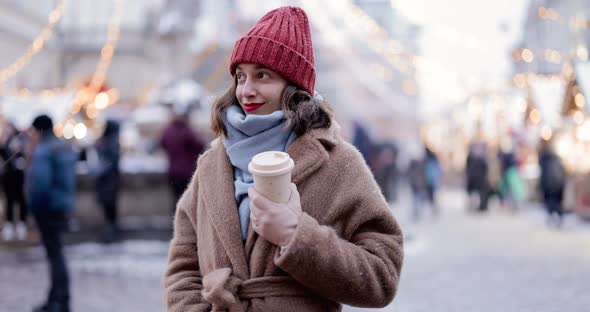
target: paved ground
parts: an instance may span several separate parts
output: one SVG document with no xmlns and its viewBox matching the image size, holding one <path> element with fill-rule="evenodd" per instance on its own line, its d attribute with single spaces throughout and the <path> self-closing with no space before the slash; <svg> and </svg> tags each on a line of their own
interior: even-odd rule
<svg viewBox="0 0 590 312">
<path fill-rule="evenodd" d="M 416 225 L 407 221 L 408 209 L 396 204 L 394 212 L 401 220 L 409 241 L 406 246 L 406 255 L 399 292 L 393 304 L 382 310 L 346 308 L 347 312 L 374 311 L 420 312 L 425 311 L 476 311 L 480 312 L 513 311 L 523 312 L 530 311 L 590 311 L 590 297 L 588 293 L 590 286 L 590 224 L 582 222 L 572 215 L 566 217 L 562 230 L 546 227 L 543 211 L 532 203 L 522 211 L 514 214 L 495 207 L 486 215 L 465 214 L 462 195 L 457 192 L 446 192 L 440 195 L 443 214 L 437 221 L 427 218 Z"/>
<path fill-rule="evenodd" d="M 462 198 L 458 192 L 446 191 L 441 194 L 442 215 L 436 220 L 426 218 L 418 223 L 409 222 L 409 200 L 406 195 L 392 210 L 401 222 L 407 237 L 405 263 L 399 292 L 393 304 L 381 310 L 344 307 L 347 312 L 368 311 L 482 311 L 588 311 L 590 307 L 590 224 L 581 222 L 573 215 L 568 216 L 562 230 L 548 228 L 541 210 L 530 204 L 524 211 L 514 214 L 497 209 L 486 215 L 473 215 L 464 212 Z M 89 312 L 118 311 L 166 311 L 162 299 L 161 277 L 165 268 L 167 245 L 165 241 L 152 239 L 166 235 L 151 235 L 149 240 L 135 239 L 107 246 L 87 242 L 70 245 L 67 250 L 73 275 L 73 310 Z M 42 297 L 47 286 L 46 270 L 41 249 L 37 247 L 19 247 L 0 245 L 0 311 L 14 312 L 29 311 Z"/>
</svg>

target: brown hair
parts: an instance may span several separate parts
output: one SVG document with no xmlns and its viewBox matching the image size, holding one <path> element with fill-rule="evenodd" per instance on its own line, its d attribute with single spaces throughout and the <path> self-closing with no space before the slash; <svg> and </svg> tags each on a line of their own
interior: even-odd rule
<svg viewBox="0 0 590 312">
<path fill-rule="evenodd" d="M 314 98 L 306 91 L 291 84 L 288 84 L 283 91 L 281 97 L 281 106 L 287 120 L 286 127 L 294 125 L 293 131 L 298 135 L 302 135 L 308 130 L 316 128 L 327 128 L 331 126 L 332 112 L 328 102 Z M 211 116 L 211 129 L 217 137 L 222 135 L 227 136 L 227 130 L 224 123 L 224 115 L 226 110 L 232 105 L 239 105 L 238 101 L 235 95 L 236 85 L 235 77 L 230 87 L 218 98 L 214 101 Z"/>
</svg>

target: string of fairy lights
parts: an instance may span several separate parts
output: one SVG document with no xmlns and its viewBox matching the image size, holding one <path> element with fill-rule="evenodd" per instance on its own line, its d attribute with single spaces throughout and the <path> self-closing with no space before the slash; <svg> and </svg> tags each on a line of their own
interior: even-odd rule
<svg viewBox="0 0 590 312">
<path fill-rule="evenodd" d="M 556 9 L 541 7 L 536 10 L 540 18 L 547 21 L 546 27 L 566 27 L 572 36 L 576 37 L 574 47 L 567 50 L 519 48 L 512 51 L 512 58 L 515 63 L 547 62 L 562 68 L 559 72 L 552 74 L 543 74 L 535 72 L 516 72 L 510 81 L 492 90 L 480 90 L 470 93 L 466 97 L 468 115 L 473 116 L 476 125 L 482 123 L 484 116 L 495 119 L 497 136 L 493 135 L 487 139 L 498 140 L 502 137 L 502 129 L 513 129 L 509 125 L 518 118 L 523 121 L 526 127 L 546 142 L 556 138 L 554 142 L 558 154 L 563 157 L 571 170 L 586 170 L 590 169 L 587 165 L 580 165 L 576 158 L 586 153 L 579 150 L 584 147 L 588 150 L 590 139 L 590 119 L 588 119 L 588 95 L 582 92 L 579 79 L 576 75 L 576 68 L 589 60 L 588 48 L 582 39 L 590 25 L 590 21 L 580 16 L 566 17 L 559 14 Z M 559 100 L 561 107 L 557 108 L 561 117 L 549 116 L 547 112 L 548 107 L 543 107 L 535 101 L 545 101 L 542 90 L 546 86 L 564 93 Z M 453 119 L 458 126 L 465 115 L 465 105 L 460 105 L 452 109 Z M 459 127 L 460 136 L 467 144 L 468 138 L 462 131 L 463 127 Z M 427 128 L 425 133 L 437 128 L 437 121 Z M 519 112 L 507 120 L 506 111 Z M 558 123 L 554 123 L 553 118 L 564 118 Z M 484 102 L 492 106 L 486 106 L 484 115 Z M 490 107 L 494 113 L 490 115 Z M 515 92 L 515 85 L 519 91 Z M 505 105 L 510 101 L 511 105 Z"/>
<path fill-rule="evenodd" d="M 513 80 L 514 85 L 521 89 L 529 88 L 529 81 L 536 79 L 550 79 L 560 83 L 566 88 L 575 77 L 572 60 L 576 58 L 581 61 L 587 61 L 589 56 L 587 47 L 583 44 L 578 44 L 573 52 L 573 56 L 563 54 L 556 50 L 550 49 L 546 49 L 536 52 L 529 48 L 515 49 L 512 55 L 515 62 L 521 62 L 532 63 L 535 59 L 539 62 L 543 61 L 563 66 L 560 74 L 544 75 L 536 73 L 518 73 L 514 75 Z M 584 18 L 577 16 L 566 17 L 560 14 L 556 9 L 541 6 L 537 10 L 537 14 L 541 19 L 552 22 L 556 22 L 560 25 L 569 27 L 570 31 L 582 31 L 590 27 L 590 21 Z M 585 113 L 586 98 L 575 84 L 570 92 L 572 92 L 576 109 L 571 115 L 572 120 L 579 126 L 583 126 L 585 119 Z M 542 122 L 541 114 L 537 108 L 532 107 L 528 110 L 527 121 L 534 125 L 540 125 Z M 553 130 L 547 125 L 541 126 L 541 137 L 547 141 L 553 136 Z"/>
<path fill-rule="evenodd" d="M 513 51 L 513 58 L 515 62 L 523 61 L 531 64 L 535 59 L 552 63 L 562 65 L 562 72 L 557 74 L 521 73 L 515 74 L 512 79 L 494 90 L 483 91 L 479 90 L 468 95 L 468 103 L 471 111 L 477 111 L 477 103 L 481 98 L 492 97 L 496 106 L 501 102 L 505 102 L 505 98 L 515 85 L 520 89 L 527 89 L 534 79 L 550 79 L 567 86 L 574 76 L 574 72 L 572 64 L 572 58 L 555 49 L 546 49 L 536 54 L 530 49 L 525 48 Z M 402 74 L 414 73 L 416 64 L 432 64 L 422 57 L 411 52 L 398 41 L 389 37 L 387 31 L 381 26 L 361 8 L 351 3 L 345 17 L 354 27 L 364 31 L 368 47 L 379 55 Z M 538 108 L 529 105 L 533 102 L 527 99 L 522 99 L 517 106 L 517 110 L 526 115 L 527 122 L 534 126 L 539 126 L 541 135 L 546 140 L 550 139 L 553 134 L 553 130 L 544 121 Z M 570 115 L 575 124 L 581 127 L 585 124 L 585 110 L 586 100 L 580 89 L 574 86 L 572 89 L 576 110 Z M 563 23 L 565 18 L 558 15 L 554 9 L 540 8 L 537 13 L 543 18 Z M 570 29 L 581 29 L 588 28 L 589 23 L 585 20 L 578 17 L 570 18 Z M 588 60 L 588 51 L 584 45 L 579 45 L 575 51 L 575 57 L 582 62 Z M 377 76 L 385 69 L 380 67 L 371 68 Z"/>
<path fill-rule="evenodd" d="M 83 132 L 84 123 L 75 121 L 81 115 L 87 119 L 95 119 L 99 111 L 114 103 L 119 97 L 116 89 L 102 90 L 119 39 L 123 0 L 114 0 L 114 10 L 108 24 L 107 39 L 100 52 L 100 58 L 90 81 L 87 85 L 77 90 L 71 108 L 64 120 L 56 125 L 56 133 L 68 138 Z M 415 74 L 416 65 L 425 61 L 407 48 L 399 41 L 390 37 L 386 30 L 360 7 L 350 1 L 345 18 L 355 27 L 364 32 L 368 47 L 394 68 L 402 75 L 408 75 L 401 85 L 404 93 L 414 96 L 418 90 L 412 78 Z M 27 88 L 9 89 L 5 87 L 6 82 L 17 74 L 30 63 L 31 59 L 42 50 L 64 14 L 64 0 L 61 0 L 50 13 L 47 24 L 34 39 L 25 53 L 10 65 L 0 71 L 0 92 L 23 97 L 33 95 L 52 96 L 76 88 L 72 85 L 50 89 L 32 90 Z M 517 73 L 512 77 L 510 84 L 522 89 L 527 88 L 530 80 L 541 77 L 561 80 L 562 84 L 567 84 L 573 71 L 568 64 L 572 59 L 558 50 L 548 49 L 537 51 L 527 48 L 515 49 L 512 54 L 514 61 L 530 63 L 536 60 L 563 65 L 563 73 L 553 75 L 542 75 L 535 73 Z M 554 8 L 539 7 L 537 13 L 543 19 L 568 26 L 573 30 L 581 30 L 590 28 L 590 21 L 578 16 L 567 17 L 559 14 Z M 583 122 L 585 118 L 583 110 L 586 104 L 586 99 L 578 89 L 574 96 L 576 105 L 580 109 L 572 115 L 577 124 Z M 578 60 L 588 60 L 588 49 L 581 44 L 574 52 Z M 538 112 L 534 107 L 529 113 L 529 119 L 535 124 L 541 123 Z M 370 67 L 375 73 L 380 72 L 382 77 L 388 76 L 386 67 Z M 484 96 L 471 94 L 468 98 Z M 507 91 L 503 89 L 496 93 L 503 93 Z"/>
<path fill-rule="evenodd" d="M 47 25 L 45 25 L 39 33 L 32 41 L 25 52 L 12 63 L 0 71 L 0 93 L 4 91 L 4 84 L 10 79 L 15 76 L 29 64 L 34 56 L 43 50 L 46 42 L 52 36 L 54 29 L 61 19 L 64 12 L 64 0 L 60 0 L 57 4 L 55 8 L 50 12 Z"/>
<path fill-rule="evenodd" d="M 120 24 L 123 14 L 124 0 L 114 0 L 113 13 L 109 19 L 106 40 L 100 51 L 100 56 L 90 80 L 87 84 L 81 87 L 75 87 L 73 83 L 62 87 L 38 90 L 32 90 L 27 88 L 11 89 L 5 87 L 6 81 L 16 75 L 29 64 L 33 56 L 41 51 L 50 37 L 54 29 L 63 16 L 65 2 L 61 0 L 49 16 L 49 22 L 32 42 L 26 52 L 13 63 L 0 72 L 0 94 L 8 94 L 20 97 L 28 97 L 34 95 L 39 95 L 45 97 L 52 97 L 63 94 L 68 91 L 76 91 L 75 96 L 70 109 L 62 121 L 57 123 L 54 128 L 56 135 L 69 139 L 74 138 L 81 139 L 85 137 L 88 129 L 84 120 L 91 120 L 97 117 L 99 111 L 117 102 L 119 97 L 118 90 L 114 88 L 102 90 L 120 37 Z M 77 121 L 82 117 L 83 121 Z M 81 112 L 85 115 L 80 116 Z"/>
<path fill-rule="evenodd" d="M 94 120 L 97 116 L 99 111 L 115 103 L 119 97 L 118 90 L 114 88 L 107 90 L 102 90 L 120 37 L 120 24 L 123 14 L 123 0 L 115 0 L 113 13 L 108 23 L 108 29 L 106 42 L 101 49 L 99 62 L 97 64 L 93 75 L 89 83 L 78 90 L 70 110 L 66 117 L 60 122 L 55 125 L 54 130 L 57 135 L 69 139 L 74 138 L 81 139 L 85 137 L 87 133 L 87 126 L 85 122 L 77 120 L 80 113 L 84 113 L 83 119 Z"/>
<path fill-rule="evenodd" d="M 542 6 L 537 9 L 538 16 L 542 19 L 549 22 L 555 22 L 562 26 L 568 27 L 572 31 L 581 33 L 590 28 L 590 20 L 580 16 L 565 16 L 560 14 L 556 9 Z M 555 64 L 560 64 L 567 60 L 567 56 L 556 50 L 550 49 L 546 49 L 538 51 L 528 48 L 521 48 L 513 50 L 513 59 L 517 62 L 522 62 L 531 63 L 536 59 L 539 61 L 544 61 Z M 589 58 L 589 52 L 587 47 L 583 44 L 579 44 L 575 49 L 575 56 L 582 61 L 587 61 Z"/>
<path fill-rule="evenodd" d="M 549 79 L 561 84 L 564 87 L 569 87 L 570 83 L 575 109 L 571 115 L 573 122 L 579 126 L 585 123 L 585 115 L 586 98 L 577 85 L 571 83 L 575 78 L 575 74 L 573 64 L 576 61 L 588 62 L 589 56 L 588 48 L 583 42 L 579 42 L 573 50 L 567 54 L 554 49 L 546 49 L 535 51 L 529 48 L 521 48 L 513 50 L 512 57 L 515 62 L 533 63 L 534 61 L 541 62 L 546 62 L 562 66 L 561 72 L 554 74 L 524 73 L 516 73 L 512 78 L 513 85 L 520 89 L 528 89 L 530 86 L 530 82 L 536 79 Z M 571 32 L 583 32 L 590 27 L 590 20 L 579 16 L 565 16 L 560 14 L 556 9 L 542 6 L 537 9 L 537 13 L 540 18 L 549 22 L 555 22 L 559 25 L 568 27 Z M 542 118 L 538 109 L 534 107 L 529 107 L 528 110 L 526 105 L 521 105 L 521 112 L 527 112 L 526 119 L 533 125 L 538 125 L 542 124 Z M 546 125 L 542 125 L 541 136 L 547 140 L 551 138 L 552 134 L 551 128 Z"/>
<path fill-rule="evenodd" d="M 388 33 L 375 19 L 370 16 L 361 8 L 357 5 L 351 2 L 348 10 L 347 10 L 345 19 L 352 21 L 352 25 L 361 29 L 367 34 L 366 40 L 369 48 L 379 55 L 398 71 L 403 75 L 413 77 L 418 56 L 405 47 L 401 42 L 390 37 Z M 417 92 L 417 87 L 412 79 L 404 79 L 401 85 L 403 92 L 409 95 L 415 95 Z M 378 66 L 373 66 L 373 71 L 384 78 L 389 76 L 385 68 Z"/>
<path fill-rule="evenodd" d="M 559 51 L 552 49 L 546 49 L 535 51 L 529 48 L 523 48 L 515 49 L 512 54 L 513 60 L 517 62 L 533 63 L 534 61 L 541 62 L 546 62 L 562 66 L 562 71 L 557 74 L 546 75 L 537 73 L 516 73 L 513 77 L 513 83 L 517 88 L 524 89 L 529 88 L 529 82 L 535 79 L 550 79 L 561 83 L 565 88 L 575 77 L 572 61 L 578 60 L 583 62 L 588 61 L 589 57 L 588 48 L 582 43 L 578 43 L 574 50 L 570 53 L 565 54 Z M 556 9 L 542 6 L 537 9 L 537 13 L 540 18 L 549 22 L 554 22 L 559 25 L 568 27 L 571 32 L 583 32 L 590 27 L 590 20 L 579 16 L 565 16 L 559 13 Z M 586 98 L 575 84 L 572 91 L 576 109 L 571 116 L 574 123 L 580 126 L 584 123 Z M 542 123 L 542 119 L 538 109 L 533 107 L 528 110 L 527 120 L 533 125 L 538 125 Z M 543 125 L 541 135 L 546 141 L 552 137 L 552 131 L 549 126 Z"/>
<path fill-rule="evenodd" d="M 88 117 L 93 118 L 97 109 L 103 109 L 109 105 L 105 105 L 104 96 L 99 97 L 96 101 L 92 101 L 98 94 L 105 81 L 120 35 L 120 26 L 123 10 L 123 0 L 116 0 L 113 14 L 110 19 L 108 25 L 107 39 L 100 53 L 100 58 L 93 75 L 88 86 L 80 90 L 77 94 L 75 102 L 71 109 L 71 114 L 77 114 L 85 105 Z"/>
<path fill-rule="evenodd" d="M 49 15 L 49 22 L 32 42 L 28 50 L 11 65 L 0 71 L 0 94 L 8 94 L 12 96 L 23 97 L 37 96 L 48 97 L 52 97 L 63 94 L 69 91 L 73 91 L 77 89 L 74 83 L 59 87 L 42 89 L 18 88 L 9 88 L 5 86 L 7 80 L 16 75 L 29 64 L 33 56 L 41 51 L 44 46 L 46 41 L 50 38 L 54 28 L 60 21 L 64 11 L 64 1 L 62 0 L 56 6 Z M 93 93 L 88 90 L 97 90 L 104 82 L 116 48 L 120 33 L 120 22 L 123 12 L 123 0 L 114 0 L 114 9 L 108 25 L 107 39 L 101 49 L 100 58 L 91 79 L 91 89 L 86 88 L 82 94 L 77 95 L 71 110 L 74 114 L 80 111 L 83 102 Z M 106 108 L 104 100 L 99 100 L 96 108 L 101 109 Z M 112 90 L 110 99 L 117 99 L 118 97 L 116 90 Z M 96 116 L 96 110 L 90 109 L 90 115 L 92 118 Z M 112 104 L 112 100 L 108 102 Z"/>
</svg>

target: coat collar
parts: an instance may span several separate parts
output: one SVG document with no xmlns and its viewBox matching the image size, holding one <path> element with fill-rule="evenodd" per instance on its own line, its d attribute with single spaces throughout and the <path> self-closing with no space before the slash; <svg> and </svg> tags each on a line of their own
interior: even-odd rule
<svg viewBox="0 0 590 312">
<path fill-rule="evenodd" d="M 221 140 L 217 139 L 212 144 L 211 150 L 202 156 L 198 164 L 199 172 L 199 188 L 203 189 L 202 195 L 207 213 L 233 267 L 234 274 L 243 279 L 247 279 L 249 275 L 247 257 L 241 237 L 237 206 L 234 196 L 233 169 Z M 337 143 L 340 127 L 333 120 L 333 125 L 327 129 L 314 129 L 299 137 L 289 146 L 287 153 L 293 158 L 295 165 L 293 172 L 293 183 L 298 184 L 322 166 L 329 158 L 328 151 Z M 249 228 L 246 246 L 250 246 L 249 252 L 256 236 Z"/>
<path fill-rule="evenodd" d="M 292 179 L 293 183 L 298 184 L 311 174 L 322 166 L 329 158 L 329 150 L 336 145 L 339 135 L 340 126 L 334 121 L 332 121 L 333 125 L 327 129 L 313 129 L 295 140 L 288 148 L 287 152 L 295 162 L 295 166 L 292 175 Z"/>
</svg>

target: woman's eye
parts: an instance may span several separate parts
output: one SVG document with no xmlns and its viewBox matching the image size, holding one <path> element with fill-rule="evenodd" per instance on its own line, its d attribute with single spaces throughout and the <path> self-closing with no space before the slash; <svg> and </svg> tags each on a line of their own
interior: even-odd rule
<svg viewBox="0 0 590 312">
<path fill-rule="evenodd" d="M 270 76 L 269 74 L 264 72 L 260 72 L 259 74 L 258 72 L 258 77 L 259 79 L 271 77 Z"/>
<path fill-rule="evenodd" d="M 236 76 L 237 80 L 242 80 L 244 79 L 244 75 L 241 73 L 236 73 Z"/>
</svg>

